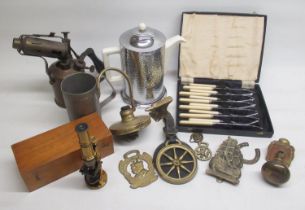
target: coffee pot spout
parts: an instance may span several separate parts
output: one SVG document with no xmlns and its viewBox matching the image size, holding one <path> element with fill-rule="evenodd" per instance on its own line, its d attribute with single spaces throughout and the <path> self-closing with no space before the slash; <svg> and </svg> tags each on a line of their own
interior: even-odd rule
<svg viewBox="0 0 305 210">
<path fill-rule="evenodd" d="M 169 49 L 170 48 L 176 44 L 183 42 L 187 42 L 186 41 L 182 36 L 178 35 L 177 35 L 175 36 L 174 36 L 166 40 L 165 46 L 165 50 Z"/>
</svg>

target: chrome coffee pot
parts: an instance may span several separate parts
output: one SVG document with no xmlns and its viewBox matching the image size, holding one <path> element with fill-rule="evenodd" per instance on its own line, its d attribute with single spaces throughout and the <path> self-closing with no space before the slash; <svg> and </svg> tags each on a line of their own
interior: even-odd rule
<svg viewBox="0 0 305 210">
<path fill-rule="evenodd" d="M 146 107 L 159 100 L 166 94 L 166 90 L 163 84 L 164 72 L 165 51 L 176 43 L 179 43 L 185 39 L 178 35 L 167 40 L 164 34 L 157 30 L 146 26 L 143 22 L 138 27 L 128 30 L 119 37 L 120 47 L 114 47 L 103 49 L 103 56 L 104 64 L 106 68 L 110 66 L 109 61 L 109 55 L 120 53 L 122 69 L 128 76 L 131 82 L 134 95 L 134 99 L 137 106 L 141 106 Z M 125 81 L 124 87 L 121 93 L 123 100 L 127 103 L 129 102 L 129 98 L 127 85 Z M 116 81 L 121 79 L 120 77 L 112 75 L 106 75 L 110 81 Z"/>
</svg>

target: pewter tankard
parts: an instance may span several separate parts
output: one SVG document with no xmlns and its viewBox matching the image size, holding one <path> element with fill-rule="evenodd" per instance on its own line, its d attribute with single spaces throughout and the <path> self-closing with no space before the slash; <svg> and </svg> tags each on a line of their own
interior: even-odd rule
<svg viewBox="0 0 305 210">
<path fill-rule="evenodd" d="M 113 54 L 120 53 L 122 69 L 128 76 L 131 82 L 135 102 L 137 106 L 146 107 L 159 100 L 165 96 L 166 90 L 163 84 L 164 70 L 165 50 L 177 43 L 185 40 L 180 36 L 175 36 L 167 40 L 163 33 L 155 29 L 146 26 L 146 25 L 142 23 L 137 27 L 129 30 L 122 34 L 119 39 L 120 44 L 120 48 L 116 47 L 103 49 L 103 58 L 106 69 L 109 65 L 109 55 Z M 129 102 L 129 98 L 126 81 L 124 87 L 121 93 L 122 97 L 125 102 Z M 119 77 L 113 77 L 113 75 L 108 75 L 109 80 L 112 81 L 119 80 Z"/>
<path fill-rule="evenodd" d="M 100 84 L 99 86 L 100 81 L 96 79 L 93 75 L 86 73 L 79 72 L 81 73 L 76 73 L 65 77 L 61 84 L 61 90 L 63 94 L 64 103 L 65 103 L 69 118 L 71 121 L 90 114 L 96 112 L 100 115 L 100 111 L 102 107 L 115 97 L 116 93 L 114 89 L 112 89 L 112 94 L 102 101 L 100 101 Z"/>
</svg>

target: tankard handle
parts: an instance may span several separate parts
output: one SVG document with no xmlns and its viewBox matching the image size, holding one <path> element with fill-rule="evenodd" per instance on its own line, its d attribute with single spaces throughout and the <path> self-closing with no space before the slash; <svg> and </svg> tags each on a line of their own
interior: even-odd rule
<svg viewBox="0 0 305 210">
<path fill-rule="evenodd" d="M 111 67 L 103 69 L 96 79 L 97 88 L 100 96 L 101 92 L 100 87 L 100 83 L 103 77 L 105 79 L 111 87 L 113 91 L 111 95 L 104 100 L 104 101 L 100 103 L 100 107 L 102 107 L 115 97 L 116 93 L 116 92 L 110 81 L 108 80 L 107 76 L 105 76 L 107 72 L 112 71 L 114 71 L 122 75 L 120 76 L 123 77 L 126 79 L 127 83 L 128 84 L 130 105 L 132 106 L 132 110 L 135 111 L 136 108 L 133 96 L 133 93 L 131 83 L 126 73 L 119 69 Z"/>
<path fill-rule="evenodd" d="M 100 110 L 103 107 L 113 99 L 116 95 L 116 91 L 115 89 L 107 77 L 105 77 L 106 82 L 108 83 L 112 90 L 112 91 L 111 95 L 107 97 L 107 98 L 102 101 L 99 101 Z M 98 92 L 99 98 L 101 94 L 100 86 L 100 82 L 104 79 L 100 77 L 102 76 L 102 74 L 103 70 L 96 79 L 96 84 Z"/>
<path fill-rule="evenodd" d="M 104 63 L 105 69 L 110 68 L 110 58 L 109 60 L 110 55 L 119 54 L 120 54 L 120 48 L 118 47 L 111 47 L 107 48 L 104 48 L 102 51 L 102 55 Z M 110 82 L 120 81 L 124 78 L 123 77 L 122 75 L 113 75 L 113 73 L 108 72 L 106 75 Z"/>
</svg>

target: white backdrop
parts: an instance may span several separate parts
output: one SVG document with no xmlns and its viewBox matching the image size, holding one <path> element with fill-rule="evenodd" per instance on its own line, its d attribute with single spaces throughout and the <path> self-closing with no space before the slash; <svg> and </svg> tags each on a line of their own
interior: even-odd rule
<svg viewBox="0 0 305 210">
<path fill-rule="evenodd" d="M 305 59 L 304 55 L 305 43 L 305 2 L 301 0 L 230 0 L 209 0 L 156 0 L 152 1 L 138 0 L 121 1 L 117 0 L 77 1 L 10 0 L 0 2 L 0 55 L 1 59 L 0 80 L 0 114 L 1 118 L 0 151 L 0 209 L 139 209 L 235 209 L 304 209 L 305 163 L 304 124 L 305 114 L 304 110 L 305 96 Z M 76 172 L 29 194 L 17 170 L 10 145 L 24 139 L 58 126 L 69 121 L 65 110 L 57 107 L 53 101 L 53 94 L 44 71 L 42 59 L 30 57 L 21 57 L 11 46 L 13 38 L 23 34 L 69 31 L 73 46 L 78 53 L 91 45 L 100 56 L 102 48 L 118 45 L 118 38 L 121 33 L 143 22 L 150 26 L 158 29 L 170 37 L 179 33 L 181 15 L 182 11 L 205 11 L 259 13 L 268 15 L 268 21 L 265 48 L 260 84 L 274 125 L 275 133 L 272 139 L 237 137 L 240 142 L 248 141 L 251 147 L 243 149 L 245 158 L 252 158 L 255 146 L 261 149 L 262 155 L 259 163 L 242 168 L 242 178 L 238 187 L 226 183 L 218 184 L 215 179 L 204 174 L 208 162 L 199 162 L 198 172 L 193 181 L 181 186 L 171 185 L 160 179 L 146 188 L 132 190 L 117 168 L 119 161 L 124 153 L 132 149 L 137 149 L 153 154 L 154 149 L 163 141 L 162 123 L 154 123 L 143 132 L 137 140 L 127 143 L 115 143 L 115 153 L 104 159 L 103 166 L 108 174 L 109 180 L 105 187 L 97 191 L 92 191 L 86 188 L 80 173 Z M 274 188 L 263 181 L 260 174 L 260 168 L 264 161 L 267 147 L 271 140 L 286 136 L 296 148 L 296 156 L 290 168 L 291 176 L 290 182 L 279 188 Z M 177 66 L 177 47 L 170 52 L 167 67 L 168 71 L 165 83 L 169 94 L 175 97 Z M 113 103 L 102 110 L 103 119 L 108 126 L 119 119 L 118 111 L 123 104 L 118 96 Z M 227 136 L 205 135 L 205 139 L 210 145 L 213 152 L 218 146 Z M 190 134 L 178 133 L 181 139 L 187 141 Z M 118 56 L 111 60 L 114 65 L 119 66 Z M 175 103 L 170 105 L 170 110 L 174 115 Z"/>
</svg>

